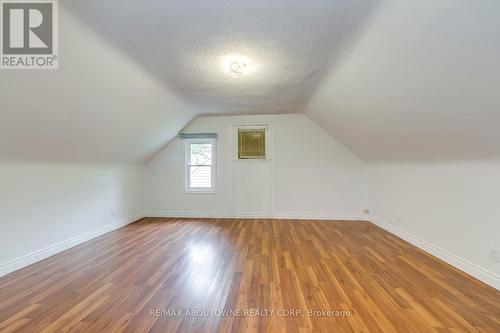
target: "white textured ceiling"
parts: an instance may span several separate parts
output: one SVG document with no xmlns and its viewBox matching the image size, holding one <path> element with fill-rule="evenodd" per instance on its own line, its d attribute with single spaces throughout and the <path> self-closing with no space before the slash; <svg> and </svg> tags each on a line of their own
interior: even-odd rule
<svg viewBox="0 0 500 333">
<path fill-rule="evenodd" d="M 500 158 L 500 2 L 496 0 L 296 0 L 254 1 L 66 0 L 60 2 L 60 69 L 55 71 L 0 71 L 0 160 L 87 163 L 124 163 L 145 161 L 161 148 L 193 117 L 200 114 L 246 113 L 251 114 L 304 112 L 365 161 L 414 161 Z M 224 55 L 239 54 L 249 58 L 254 73 L 239 79 L 232 78 L 223 70 Z"/>
<path fill-rule="evenodd" d="M 321 79 L 362 29 L 365 21 L 378 0 L 254 0 L 250 1 L 236 0 L 170 0 L 166 1 L 154 0 L 70 0 L 63 2 L 65 6 L 110 42 L 118 46 L 166 84 L 169 89 L 195 106 L 199 113 L 288 113 L 300 111 Z M 253 73 L 235 80 L 224 71 L 224 57 L 236 54 L 249 58 L 248 68 Z"/>
</svg>

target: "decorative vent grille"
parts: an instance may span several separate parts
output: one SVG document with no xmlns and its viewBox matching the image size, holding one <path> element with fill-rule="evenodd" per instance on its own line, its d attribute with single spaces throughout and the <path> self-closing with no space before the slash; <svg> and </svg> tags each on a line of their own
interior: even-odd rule
<svg viewBox="0 0 500 333">
<path fill-rule="evenodd" d="M 266 128 L 260 129 L 238 129 L 238 159 L 266 159 Z"/>
</svg>

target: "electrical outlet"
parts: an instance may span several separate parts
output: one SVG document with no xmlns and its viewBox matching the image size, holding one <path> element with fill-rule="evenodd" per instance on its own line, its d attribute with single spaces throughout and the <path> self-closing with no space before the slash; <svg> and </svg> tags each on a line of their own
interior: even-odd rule
<svg viewBox="0 0 500 333">
<path fill-rule="evenodd" d="M 489 253 L 489 258 L 493 261 L 497 263 L 500 263 L 500 250 L 492 248 L 490 248 Z"/>
<path fill-rule="evenodd" d="M 111 211 L 110 209 L 110 216 L 114 218 L 118 217 L 117 216 L 117 212 L 116 209 L 112 209 Z"/>
</svg>

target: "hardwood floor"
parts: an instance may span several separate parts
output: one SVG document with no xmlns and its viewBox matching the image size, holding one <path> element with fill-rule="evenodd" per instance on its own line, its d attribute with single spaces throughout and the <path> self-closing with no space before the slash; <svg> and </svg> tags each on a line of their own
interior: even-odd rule
<svg viewBox="0 0 500 333">
<path fill-rule="evenodd" d="M 6 276 L 0 279 L 0 332 L 347 332 L 500 332 L 500 293 L 411 245 L 367 222 L 263 220 L 231 220 L 147 218 Z M 189 311 L 204 310 L 203 317 Z"/>
</svg>

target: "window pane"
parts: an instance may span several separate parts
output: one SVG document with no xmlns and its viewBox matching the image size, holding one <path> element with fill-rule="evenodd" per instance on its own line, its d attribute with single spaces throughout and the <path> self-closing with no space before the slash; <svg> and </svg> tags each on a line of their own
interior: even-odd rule
<svg viewBox="0 0 500 333">
<path fill-rule="evenodd" d="M 212 144 L 206 143 L 202 143 L 204 144 L 191 144 L 190 147 L 190 159 L 189 164 L 192 165 L 212 165 Z"/>
<path fill-rule="evenodd" d="M 266 159 L 266 153 L 265 140 L 266 130 L 264 129 L 249 130 L 245 129 L 238 129 L 238 159 Z"/>
<path fill-rule="evenodd" d="M 212 166 L 189 166 L 189 187 L 194 188 L 212 188 Z"/>
</svg>

